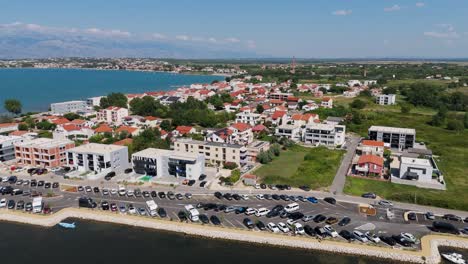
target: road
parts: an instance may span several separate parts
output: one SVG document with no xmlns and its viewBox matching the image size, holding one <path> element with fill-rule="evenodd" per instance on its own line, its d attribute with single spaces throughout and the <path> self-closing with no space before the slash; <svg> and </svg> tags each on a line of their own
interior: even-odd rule
<svg viewBox="0 0 468 264">
<path fill-rule="evenodd" d="M 334 194 L 338 194 L 338 195 L 343 193 L 343 189 L 346 181 L 346 176 L 349 167 L 355 154 L 355 152 L 359 142 L 359 137 L 352 135 L 350 135 L 346 145 L 347 147 L 347 151 L 344 157 L 336 174 L 332 184 L 330 188 L 330 192 Z"/>
</svg>

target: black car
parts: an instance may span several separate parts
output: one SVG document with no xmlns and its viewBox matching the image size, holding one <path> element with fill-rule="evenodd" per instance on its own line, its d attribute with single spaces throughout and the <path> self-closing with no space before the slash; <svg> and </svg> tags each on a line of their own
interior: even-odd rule
<svg viewBox="0 0 468 264">
<path fill-rule="evenodd" d="M 281 200 L 285 201 L 289 201 L 290 200 L 289 196 L 285 195 L 281 195 L 279 196 Z"/>
<path fill-rule="evenodd" d="M 447 233 L 453 234 L 457 235 L 460 234 L 459 230 L 453 225 L 451 223 L 436 221 L 434 221 L 431 229 L 436 232 Z"/>
<path fill-rule="evenodd" d="M 32 187 L 36 187 L 37 185 L 37 180 L 33 179 L 30 181 L 30 186 Z"/>
<path fill-rule="evenodd" d="M 365 193 L 361 195 L 361 197 L 366 198 L 372 199 L 376 199 L 376 194 L 374 193 L 368 192 L 370 193 Z"/>
<path fill-rule="evenodd" d="M 326 232 L 322 227 L 316 226 L 314 229 L 315 234 L 318 236 L 323 237 L 327 236 L 327 233 Z"/>
<path fill-rule="evenodd" d="M 98 207 L 97 206 L 96 202 L 95 202 L 90 198 L 85 197 L 81 197 L 80 199 L 79 197 L 79 207 L 94 208 Z"/>
<path fill-rule="evenodd" d="M 137 197 L 141 197 L 142 195 L 142 193 L 140 189 L 136 189 L 134 192 L 134 196 Z"/>
<path fill-rule="evenodd" d="M 155 191 L 151 191 L 150 195 L 152 195 L 150 196 L 154 198 L 157 197 L 157 192 Z"/>
<path fill-rule="evenodd" d="M 286 186 L 285 185 L 281 185 L 279 184 L 275 186 L 278 190 L 285 190 L 286 188 Z"/>
<path fill-rule="evenodd" d="M 167 195 L 163 192 L 158 192 L 158 196 L 160 199 L 164 199 L 166 196 Z"/>
<path fill-rule="evenodd" d="M 308 186 L 300 186 L 299 188 L 305 191 L 310 191 L 310 187 Z"/>
<path fill-rule="evenodd" d="M 8 209 L 14 209 L 16 204 L 14 200 L 9 200 L 7 206 Z"/>
<path fill-rule="evenodd" d="M 10 186 L 6 186 L 2 188 L 1 193 L 3 195 L 8 194 L 12 194 L 14 189 L 12 189 L 14 188 Z"/>
<path fill-rule="evenodd" d="M 282 212 L 280 211 L 284 210 L 284 206 L 282 205 L 277 205 L 271 209 L 271 211 Z"/>
<path fill-rule="evenodd" d="M 147 198 L 150 197 L 150 193 L 147 191 L 143 191 L 142 193 L 143 197 Z"/>
<path fill-rule="evenodd" d="M 214 215 L 213 214 L 210 218 L 211 223 L 215 225 L 220 225 L 221 223 L 220 219 L 216 216 Z"/>
<path fill-rule="evenodd" d="M 32 209 L 32 202 L 27 202 L 29 203 L 26 203 L 25 207 L 25 211 L 29 212 L 32 211 L 33 207 Z"/>
<path fill-rule="evenodd" d="M 227 207 L 226 205 L 222 204 L 217 205 L 215 204 L 214 208 L 211 208 L 218 212 L 219 211 L 224 212 Z M 211 206 L 213 205 L 208 205 Z"/>
<path fill-rule="evenodd" d="M 248 229 L 252 229 L 254 228 L 254 224 L 251 219 L 247 218 L 244 218 L 243 223 Z"/>
<path fill-rule="evenodd" d="M 11 194 L 12 195 L 19 195 L 23 194 L 23 190 L 21 189 L 14 189 Z"/>
<path fill-rule="evenodd" d="M 264 231 L 262 230 L 266 230 L 266 228 L 265 224 L 261 221 L 257 221 L 256 224 L 256 226 L 258 229 Z"/>
<path fill-rule="evenodd" d="M 347 230 L 341 230 L 339 233 L 340 236 L 349 241 L 353 241 L 355 240 L 355 236 L 352 234 L 354 233 L 352 233 Z"/>
<path fill-rule="evenodd" d="M 93 190 L 94 193 L 99 193 L 100 191 L 101 190 L 97 187 L 94 187 Z"/>
<path fill-rule="evenodd" d="M 44 186 L 45 182 L 43 180 L 39 180 L 41 181 L 38 181 L 37 186 L 40 187 Z"/>
<path fill-rule="evenodd" d="M 380 240 L 387 244 L 391 246 L 395 246 L 396 244 L 395 238 L 394 240 L 391 236 L 380 236 L 380 238 L 379 236 Z"/>
<path fill-rule="evenodd" d="M 393 235 L 392 238 L 399 244 L 405 247 L 411 247 L 412 245 L 412 243 L 400 235 Z"/>
<path fill-rule="evenodd" d="M 415 221 L 417 218 L 416 213 L 412 212 L 410 212 L 409 214 L 408 212 L 407 218 L 408 216 L 408 220 Z"/>
<path fill-rule="evenodd" d="M 8 182 L 11 184 L 12 184 L 16 183 L 18 179 L 17 178 L 16 176 L 11 176 L 8 178 Z"/>
<path fill-rule="evenodd" d="M 233 193 L 232 198 L 237 201 L 242 199 L 240 195 L 238 194 L 234 194 Z"/>
<path fill-rule="evenodd" d="M 124 170 L 124 173 L 127 174 L 133 172 L 133 169 L 132 168 L 128 168 Z"/>
<path fill-rule="evenodd" d="M 341 219 L 338 224 L 339 226 L 343 226 L 348 225 L 351 221 L 352 220 L 348 217 L 345 217 Z"/>
<path fill-rule="evenodd" d="M 21 200 L 17 202 L 16 207 L 17 210 L 23 210 L 25 205 L 25 202 L 22 200 Z"/>
<path fill-rule="evenodd" d="M 276 194 L 273 194 L 272 197 L 274 200 L 280 200 L 280 196 Z"/>
<path fill-rule="evenodd" d="M 176 199 L 181 200 L 185 197 L 180 193 L 178 193 L 175 195 Z"/>
<path fill-rule="evenodd" d="M 203 209 L 207 211 L 208 210 L 213 210 L 218 208 L 218 205 L 217 205 L 213 203 L 208 203 L 200 205 L 204 208 Z"/>
<path fill-rule="evenodd" d="M 36 169 L 37 168 L 29 168 L 27 171 L 28 174 L 32 174 Z"/>
<path fill-rule="evenodd" d="M 272 210 L 266 214 L 266 215 L 267 218 L 271 218 L 276 217 L 280 215 L 280 211 L 274 211 Z"/>
<path fill-rule="evenodd" d="M 324 221 L 328 218 L 327 217 L 321 214 L 317 214 L 319 215 L 316 215 L 313 219 L 314 222 L 319 223 Z"/>
<path fill-rule="evenodd" d="M 198 179 L 200 181 L 201 181 L 205 180 L 207 176 L 205 174 L 201 174 Z"/>
<path fill-rule="evenodd" d="M 302 219 L 304 216 L 304 214 L 300 212 L 293 212 L 288 214 L 288 218 L 293 220 L 296 221 Z"/>
<path fill-rule="evenodd" d="M 216 198 L 220 199 L 224 198 L 223 197 L 222 193 L 218 192 L 215 192 L 214 195 Z"/>
<path fill-rule="evenodd" d="M 180 220 L 181 221 L 187 221 L 187 217 L 185 212 L 183 211 L 179 211 L 178 213 L 178 217 Z"/>
<path fill-rule="evenodd" d="M 268 200 L 272 200 L 272 196 L 268 194 L 265 194 L 264 197 L 264 199 Z"/>
<path fill-rule="evenodd" d="M 58 188 L 59 187 L 59 183 L 58 182 L 54 182 L 52 185 L 52 188 Z"/>
<path fill-rule="evenodd" d="M 44 185 L 44 188 L 48 189 L 51 188 L 51 183 L 50 182 L 46 182 Z"/>
<path fill-rule="evenodd" d="M 168 217 L 167 216 L 167 214 L 164 208 L 160 207 L 157 209 L 157 211 L 158 215 L 162 218 Z"/>
<path fill-rule="evenodd" d="M 267 187 L 267 185 L 263 183 L 261 184 L 260 185 L 261 190 L 262 189 L 266 189 Z"/>
<path fill-rule="evenodd" d="M 465 223 L 468 223 L 468 218 L 467 216 L 464 220 Z"/>
<path fill-rule="evenodd" d="M 327 201 L 325 202 L 335 205 L 336 204 L 336 200 L 332 197 L 327 197 L 323 199 L 325 200 L 323 201 Z"/>
<path fill-rule="evenodd" d="M 102 211 L 103 210 L 109 210 L 110 208 L 110 206 L 108 202 L 107 201 L 103 201 L 101 204 Z"/>
<path fill-rule="evenodd" d="M 189 186 L 193 186 L 196 182 L 195 180 L 189 180 L 187 185 Z"/>
<path fill-rule="evenodd" d="M 304 228 L 305 233 L 310 236 L 315 236 L 316 234 L 315 229 L 308 225 L 305 225 Z"/>
<path fill-rule="evenodd" d="M 199 187 L 205 187 L 205 186 L 207 182 L 206 181 L 202 181 L 201 183 L 200 181 Z"/>
<path fill-rule="evenodd" d="M 202 214 L 199 215 L 199 220 L 204 224 L 208 224 L 209 222 L 209 218 L 206 216 L 208 215 Z"/>
<path fill-rule="evenodd" d="M 232 200 L 233 198 L 231 194 L 229 193 L 225 193 L 223 196 L 224 198 L 228 200 Z"/>
<path fill-rule="evenodd" d="M 448 220 L 460 222 L 462 221 L 462 218 L 458 216 L 451 214 L 445 214 L 442 218 L 446 220 Z"/>
</svg>

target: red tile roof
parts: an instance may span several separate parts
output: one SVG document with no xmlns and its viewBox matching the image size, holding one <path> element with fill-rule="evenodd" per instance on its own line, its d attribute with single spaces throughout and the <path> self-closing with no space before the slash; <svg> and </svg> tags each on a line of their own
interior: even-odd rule
<svg viewBox="0 0 468 264">
<path fill-rule="evenodd" d="M 81 130 L 80 129 L 80 128 L 74 124 L 65 124 L 64 126 L 63 124 L 63 129 L 67 131 Z"/>
<path fill-rule="evenodd" d="M 252 128 L 252 131 L 257 132 L 263 131 L 267 129 L 264 125 L 260 124 L 255 126 Z"/>
<path fill-rule="evenodd" d="M 113 129 L 106 124 L 102 124 L 94 130 L 97 133 L 107 133 L 105 132 L 112 133 L 113 131 Z"/>
<path fill-rule="evenodd" d="M 245 123 L 235 123 L 230 126 L 240 131 L 241 132 L 245 131 L 251 128 L 251 126 Z"/>
<path fill-rule="evenodd" d="M 124 131 L 125 131 L 129 134 L 131 134 L 138 130 L 138 128 L 127 126 L 121 126 L 115 130 L 116 133 L 120 133 Z"/>
<path fill-rule="evenodd" d="M 358 164 L 362 164 L 367 163 L 375 164 L 379 166 L 383 166 L 383 158 L 375 155 L 363 155 L 359 157 Z"/>
<path fill-rule="evenodd" d="M 126 138 L 124 139 L 113 143 L 114 145 L 118 145 L 122 146 L 129 145 L 133 142 L 133 139 L 131 138 Z"/>
<path fill-rule="evenodd" d="M 86 121 L 81 119 L 75 119 L 70 122 L 70 123 L 78 125 L 82 125 L 82 124 L 86 123 Z"/>
<path fill-rule="evenodd" d="M 1 125 L 0 123 L 0 128 L 8 127 L 12 126 L 16 126 L 19 124 L 15 123 L 2 123 Z"/>
<path fill-rule="evenodd" d="M 158 117 L 150 116 L 145 116 L 144 118 L 147 120 L 152 121 L 160 119 Z"/>
<path fill-rule="evenodd" d="M 371 140 L 363 140 L 362 143 L 364 145 L 371 146 L 380 147 L 384 147 L 384 142 Z"/>
<path fill-rule="evenodd" d="M 67 123 L 71 123 L 69 122 L 71 121 L 66 118 L 59 118 L 51 120 L 52 122 L 53 123 L 57 125 L 62 125 Z"/>
<path fill-rule="evenodd" d="M 285 116 L 287 112 L 285 111 L 275 111 L 272 116 L 272 119 L 275 120 L 284 116 L 284 114 Z"/>
<path fill-rule="evenodd" d="M 183 135 L 186 134 L 190 133 L 190 131 L 191 131 L 193 127 L 189 126 L 177 126 L 176 130 L 181 134 Z"/>
<path fill-rule="evenodd" d="M 14 131 L 9 133 L 9 136 L 21 136 L 29 132 L 27 131 L 21 131 L 17 130 L 19 131 Z"/>
</svg>

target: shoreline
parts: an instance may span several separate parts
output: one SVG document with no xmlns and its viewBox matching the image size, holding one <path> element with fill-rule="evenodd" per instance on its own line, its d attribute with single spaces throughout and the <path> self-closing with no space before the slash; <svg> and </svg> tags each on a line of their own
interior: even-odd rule
<svg viewBox="0 0 468 264">
<path fill-rule="evenodd" d="M 51 227 L 68 218 L 72 218 L 125 225 L 179 233 L 196 237 L 202 237 L 212 239 L 232 240 L 241 242 L 261 244 L 267 246 L 277 246 L 287 248 L 292 248 L 302 250 L 316 250 L 324 252 L 367 257 L 401 261 L 415 263 L 438 263 L 442 260 L 437 247 L 444 246 L 464 249 L 468 249 L 468 239 L 460 237 L 445 235 L 428 235 L 421 238 L 421 250 L 413 251 L 388 248 L 369 245 L 356 244 L 329 240 L 318 240 L 314 238 L 298 236 L 288 236 L 280 235 L 264 232 L 258 232 L 241 229 L 218 227 L 207 225 L 183 223 L 176 220 L 172 221 L 146 217 L 127 215 L 121 215 L 116 213 L 95 211 L 88 209 L 66 208 L 56 213 L 47 216 L 8 211 L 5 209 L 0 210 L 0 220 L 4 221 L 27 224 L 46 227 Z"/>
</svg>

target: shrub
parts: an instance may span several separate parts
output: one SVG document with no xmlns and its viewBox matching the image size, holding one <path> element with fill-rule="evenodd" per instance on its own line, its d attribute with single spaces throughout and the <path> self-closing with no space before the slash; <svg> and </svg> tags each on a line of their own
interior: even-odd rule
<svg viewBox="0 0 468 264">
<path fill-rule="evenodd" d="M 232 162 L 226 162 L 223 164 L 223 168 L 226 169 L 233 170 L 237 168 L 239 166 L 236 163 Z"/>
</svg>

